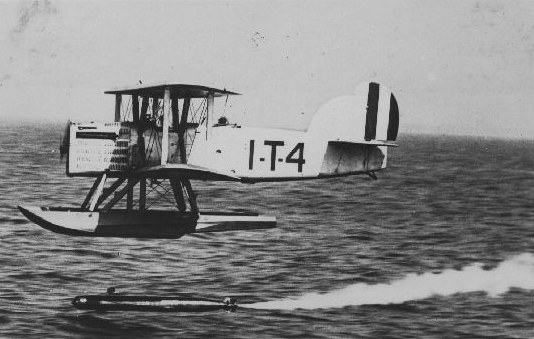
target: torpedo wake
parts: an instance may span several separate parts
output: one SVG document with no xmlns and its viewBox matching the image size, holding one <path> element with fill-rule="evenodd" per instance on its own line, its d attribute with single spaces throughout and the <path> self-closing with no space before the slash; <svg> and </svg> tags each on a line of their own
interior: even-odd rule
<svg viewBox="0 0 534 339">
<path fill-rule="evenodd" d="M 299 297 L 241 305 L 242 308 L 291 310 L 298 309 L 313 309 L 338 308 L 347 306 L 396 304 L 414 300 L 419 300 L 435 296 L 447 296 L 455 294 L 482 291 L 492 297 L 496 297 L 507 292 L 510 288 L 518 288 L 528 290 L 534 290 L 534 254 L 526 253 L 511 258 L 502 262 L 496 267 L 490 270 L 484 270 L 479 262 L 459 270 L 449 269 L 439 273 L 410 274 L 401 279 L 388 283 L 371 285 L 363 283 L 352 284 L 344 288 L 326 293 L 308 293 Z"/>
</svg>

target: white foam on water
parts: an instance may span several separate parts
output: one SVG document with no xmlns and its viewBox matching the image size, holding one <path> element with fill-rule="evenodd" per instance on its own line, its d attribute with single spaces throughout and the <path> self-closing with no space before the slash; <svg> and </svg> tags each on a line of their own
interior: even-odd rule
<svg viewBox="0 0 534 339">
<path fill-rule="evenodd" d="M 485 292 L 490 296 L 496 297 L 506 292 L 511 288 L 519 288 L 529 290 L 534 290 L 534 254 L 526 253 L 511 258 L 502 262 L 492 270 L 482 270 L 482 264 L 476 263 L 459 270 L 448 269 L 440 273 L 408 274 L 404 278 L 387 283 L 373 285 L 362 283 L 357 283 L 344 288 L 326 293 L 308 293 L 299 297 L 241 305 L 241 307 L 260 309 L 276 309 L 285 310 L 304 309 L 337 308 L 341 307 L 374 304 L 396 304 L 408 301 L 424 299 L 434 296 L 446 296 L 454 294 L 480 291 Z"/>
</svg>

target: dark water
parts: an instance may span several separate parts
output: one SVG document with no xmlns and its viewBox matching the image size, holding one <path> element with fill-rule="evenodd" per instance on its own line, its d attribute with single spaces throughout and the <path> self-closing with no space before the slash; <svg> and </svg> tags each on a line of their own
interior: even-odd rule
<svg viewBox="0 0 534 339">
<path fill-rule="evenodd" d="M 80 203 L 91 184 L 86 180 L 67 178 L 56 151 L 61 125 L 31 126 L 4 123 L 0 128 L 0 337 L 112 338 L 153 337 L 324 338 L 339 337 L 362 338 L 453 338 L 534 338 L 534 142 L 433 136 L 400 136 L 401 148 L 393 149 L 389 168 L 375 181 L 362 177 L 274 184 L 241 185 L 194 182 L 200 194 L 199 201 L 203 209 L 246 208 L 278 216 L 279 226 L 276 230 L 227 233 L 170 240 L 100 239 L 68 237 L 51 233 L 25 220 L 16 209 L 16 204 L 62 206 Z M 163 313 L 100 313 L 74 310 L 69 300 L 77 294 L 104 292 L 108 286 L 116 286 L 119 292 L 164 295 L 184 295 L 220 299 L 230 295 L 255 308 L 240 308 L 236 313 L 214 312 L 198 314 Z"/>
</svg>

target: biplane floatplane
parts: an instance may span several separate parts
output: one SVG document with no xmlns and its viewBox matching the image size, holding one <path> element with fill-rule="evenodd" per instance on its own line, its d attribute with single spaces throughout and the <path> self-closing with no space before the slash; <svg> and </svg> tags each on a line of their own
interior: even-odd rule
<svg viewBox="0 0 534 339">
<path fill-rule="evenodd" d="M 231 123 L 219 112 L 214 112 L 215 100 L 225 100 L 238 93 L 209 87 L 179 84 L 142 85 L 104 92 L 115 96 L 115 123 L 69 123 L 62 149 L 67 155 L 66 170 L 68 176 L 92 177 L 96 179 L 81 206 L 76 208 L 54 207 L 19 207 L 20 211 L 30 220 L 48 230 L 71 235 L 152 238 L 176 238 L 192 233 L 270 228 L 277 226 L 275 217 L 246 212 L 209 212 L 200 210 L 190 180 L 229 181 L 247 183 L 312 179 L 364 174 L 376 178 L 374 173 L 386 167 L 387 147 L 395 146 L 399 121 L 399 113 L 396 99 L 388 89 L 373 82 L 360 85 L 353 94 L 336 98 L 323 105 L 316 113 L 307 131 L 246 127 Z M 173 208 L 153 209 L 147 202 L 147 189 L 174 195 Z"/>
</svg>

